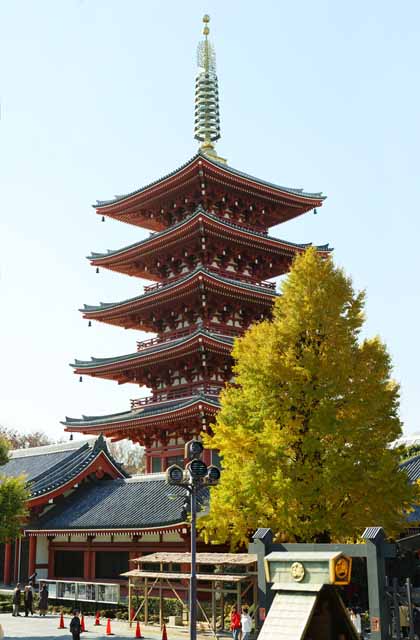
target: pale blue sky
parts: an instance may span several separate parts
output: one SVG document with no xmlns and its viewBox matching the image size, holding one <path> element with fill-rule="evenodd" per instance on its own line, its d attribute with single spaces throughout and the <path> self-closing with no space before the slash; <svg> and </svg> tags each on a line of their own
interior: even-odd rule
<svg viewBox="0 0 420 640">
<path fill-rule="evenodd" d="M 84 303 L 118 300 L 139 293 L 142 282 L 103 270 L 98 276 L 84 257 L 91 252 L 121 247 L 149 233 L 114 221 L 102 224 L 89 204 L 135 189 L 184 163 L 197 151 L 192 132 L 196 44 L 199 39 L 203 11 L 211 13 L 211 36 L 216 47 L 221 105 L 222 137 L 217 149 L 234 167 L 283 185 L 327 193 L 328 199 L 317 217 L 310 214 L 276 228 L 273 234 L 294 241 L 328 242 L 335 247 L 335 259 L 353 278 L 356 287 L 367 289 L 367 334 L 379 334 L 387 343 L 395 364 L 395 376 L 402 386 L 401 414 L 407 434 L 420 429 L 418 378 L 420 355 L 418 335 L 419 299 L 419 86 L 420 4 L 416 1 L 373 0 L 288 2 L 264 0 L 182 2 L 130 0 L 17 0 L 0 3 L 0 101 L 0 301 L 0 424 L 27 429 L 40 428 L 57 437 L 63 432 L 59 422 L 65 415 L 98 414 L 125 410 L 129 399 L 141 395 L 136 387 L 85 378 L 81 385 L 67 365 L 76 357 L 117 355 L 134 351 L 138 333 L 94 323 L 91 329 L 76 310 Z"/>
</svg>

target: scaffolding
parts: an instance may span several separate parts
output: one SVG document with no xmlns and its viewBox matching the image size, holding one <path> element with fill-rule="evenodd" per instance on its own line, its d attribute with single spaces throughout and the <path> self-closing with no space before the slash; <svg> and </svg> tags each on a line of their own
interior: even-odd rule
<svg viewBox="0 0 420 640">
<path fill-rule="evenodd" d="M 212 632 L 216 636 L 218 609 L 220 612 L 221 626 L 223 630 L 224 622 L 225 596 L 234 594 L 238 611 L 245 596 L 247 596 L 247 603 L 252 602 L 254 611 L 258 603 L 257 570 L 257 555 L 245 553 L 197 553 L 197 605 Z M 138 567 L 123 574 L 128 580 L 128 603 L 130 626 L 137 620 L 142 611 L 145 625 L 149 623 L 149 598 L 158 596 L 159 602 L 159 624 L 163 626 L 163 609 L 164 593 L 170 591 L 181 604 L 184 612 L 188 601 L 191 558 L 190 553 L 163 552 L 146 555 L 132 560 Z M 211 603 L 210 620 L 200 602 L 199 594 L 206 594 L 205 600 Z M 134 594 L 140 594 L 140 602 L 134 612 L 132 607 Z M 156 565 L 156 570 L 142 570 L 143 564 Z M 204 565 L 213 567 L 213 571 L 208 573 L 199 570 Z M 184 568 L 180 571 L 173 571 L 174 564 Z"/>
</svg>

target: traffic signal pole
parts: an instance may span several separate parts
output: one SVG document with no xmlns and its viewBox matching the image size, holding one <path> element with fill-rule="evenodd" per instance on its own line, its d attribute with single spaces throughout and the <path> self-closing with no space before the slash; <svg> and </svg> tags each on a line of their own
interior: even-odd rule
<svg viewBox="0 0 420 640">
<path fill-rule="evenodd" d="M 197 605 L 197 586 L 196 563 L 196 485 L 193 480 L 190 487 L 191 513 L 190 535 L 191 539 L 191 564 L 190 587 L 189 593 L 190 627 L 190 640 L 196 640 Z"/>
<path fill-rule="evenodd" d="M 190 529 L 191 551 L 191 565 L 189 599 L 189 618 L 190 640 L 196 640 L 197 634 L 196 628 L 197 624 L 197 585 L 196 562 L 196 526 L 197 504 L 197 493 L 199 488 L 215 486 L 219 483 L 221 473 L 219 468 L 213 465 L 207 466 L 201 459 L 203 451 L 203 446 L 201 442 L 197 440 L 191 440 L 185 444 L 185 459 L 190 461 L 184 469 L 175 464 L 168 467 L 166 471 L 166 481 L 171 485 L 183 486 L 190 493 L 191 517 Z"/>
</svg>

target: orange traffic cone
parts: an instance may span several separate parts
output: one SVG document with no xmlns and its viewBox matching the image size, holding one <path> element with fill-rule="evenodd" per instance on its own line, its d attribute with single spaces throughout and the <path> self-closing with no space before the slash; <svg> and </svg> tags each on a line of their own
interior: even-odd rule
<svg viewBox="0 0 420 640">
<path fill-rule="evenodd" d="M 85 632 L 86 631 L 85 624 L 84 616 L 82 613 L 81 620 L 81 632 Z"/>
<path fill-rule="evenodd" d="M 139 621 L 137 621 L 135 636 L 135 638 L 143 638 L 143 636 L 141 634 L 141 630 Z"/>
<path fill-rule="evenodd" d="M 100 626 L 100 613 L 98 610 L 96 613 L 95 622 L 95 626 Z"/>
<path fill-rule="evenodd" d="M 60 619 L 58 629 L 63 629 L 65 628 L 63 612 L 61 612 L 60 617 Z"/>
<path fill-rule="evenodd" d="M 166 626 L 167 625 L 163 624 L 162 635 L 162 640 L 168 640 L 167 632 L 166 630 Z"/>
<path fill-rule="evenodd" d="M 106 635 L 113 635 L 111 629 L 111 621 L 108 617 L 106 628 Z"/>
</svg>

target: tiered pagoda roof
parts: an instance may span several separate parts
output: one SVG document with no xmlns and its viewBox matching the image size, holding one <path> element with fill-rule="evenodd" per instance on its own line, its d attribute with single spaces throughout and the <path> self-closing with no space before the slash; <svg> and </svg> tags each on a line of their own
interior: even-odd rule
<svg viewBox="0 0 420 640">
<path fill-rule="evenodd" d="M 93 266 L 105 268 L 130 275 L 152 280 L 163 280 L 161 268 L 167 258 L 172 259 L 176 253 L 185 253 L 186 237 L 190 243 L 193 236 L 197 245 L 204 233 L 208 244 L 213 240 L 216 247 L 224 243 L 244 249 L 261 252 L 266 261 L 264 277 L 275 277 L 287 272 L 295 255 L 303 252 L 311 245 L 310 243 L 298 244 L 267 235 L 265 231 L 258 231 L 240 224 L 236 224 L 211 212 L 205 211 L 200 204 L 195 211 L 168 229 L 152 234 L 147 238 L 118 250 L 109 250 L 105 253 L 92 253 L 88 258 Z M 326 254 L 330 252 L 328 244 L 316 247 L 319 252 Z"/>
<path fill-rule="evenodd" d="M 238 209 L 246 210 L 242 214 L 253 220 L 257 219 L 257 226 L 265 229 L 286 221 L 322 205 L 325 196 L 320 193 L 309 193 L 299 189 L 288 188 L 259 179 L 235 169 L 200 151 L 181 167 L 146 186 L 124 195 L 120 195 L 108 200 L 98 200 L 95 206 L 97 213 L 131 224 L 158 231 L 168 227 L 195 211 L 196 207 L 200 204 L 206 209 L 222 210 L 229 206 L 234 210 Z"/>
<path fill-rule="evenodd" d="M 270 317 L 273 303 L 277 295 L 272 279 L 287 272 L 295 256 L 305 251 L 309 245 L 293 243 L 268 235 L 269 228 L 321 206 L 325 198 L 321 193 L 310 193 L 277 185 L 234 169 L 215 153 L 214 142 L 220 137 L 217 79 L 214 69 L 206 68 L 197 77 L 195 133 L 201 144 L 198 153 L 178 169 L 133 192 L 96 202 L 96 214 L 152 230 L 149 237 L 120 249 L 88 255 L 91 265 L 154 281 L 144 288 L 144 293 L 125 300 L 83 306 L 81 310 L 84 318 L 131 329 L 154 332 L 158 336 L 138 343 L 136 352 L 121 356 L 76 361 L 72 366 L 78 376 L 89 375 L 152 388 L 152 396 L 132 401 L 131 411 L 102 416 L 84 416 L 80 419 L 66 418 L 66 430 L 87 433 L 104 433 L 114 439 L 128 437 L 145 445 L 148 460 L 159 451 L 165 460 L 182 453 L 182 442 L 198 435 L 203 430 L 209 431 L 219 406 L 218 395 L 225 384 L 233 381 L 231 350 L 235 337 L 242 334 L 253 322 Z M 316 248 L 325 257 L 330 251 L 327 244 Z M 201 47 L 209 47 L 207 25 Z M 210 64 L 208 56 L 203 56 L 205 64 Z M 202 88 L 211 86 L 210 93 Z"/>
</svg>

